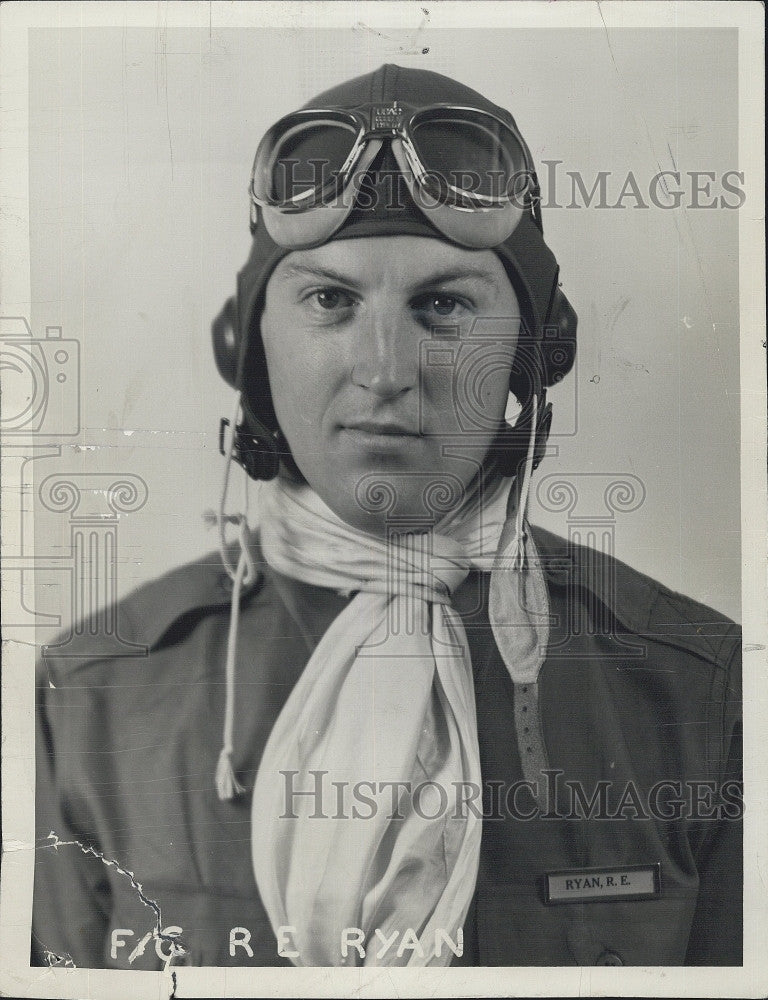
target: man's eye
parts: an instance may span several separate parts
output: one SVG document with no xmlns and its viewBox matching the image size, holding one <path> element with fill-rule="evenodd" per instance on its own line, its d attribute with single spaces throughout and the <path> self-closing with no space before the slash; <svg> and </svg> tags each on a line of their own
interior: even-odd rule
<svg viewBox="0 0 768 1000">
<path fill-rule="evenodd" d="M 434 312 L 439 315 L 451 315 L 456 309 L 459 304 L 457 300 L 451 296 L 447 295 L 436 295 L 431 298 L 430 305 Z"/>
<path fill-rule="evenodd" d="M 315 291 L 310 298 L 323 310 L 330 311 L 348 308 L 353 304 L 351 296 L 341 289 L 333 288 L 326 288 Z"/>
<path fill-rule="evenodd" d="M 462 299 L 449 294 L 439 293 L 426 296 L 415 303 L 416 311 L 425 314 L 442 317 L 455 317 L 461 314 L 466 308 L 466 304 Z"/>
</svg>

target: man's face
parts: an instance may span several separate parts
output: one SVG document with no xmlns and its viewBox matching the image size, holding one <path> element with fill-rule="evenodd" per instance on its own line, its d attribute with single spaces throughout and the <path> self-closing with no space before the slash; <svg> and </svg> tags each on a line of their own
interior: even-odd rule
<svg viewBox="0 0 768 1000">
<path fill-rule="evenodd" d="M 342 239 L 314 249 L 292 252 L 281 261 L 269 279 L 261 326 L 275 411 L 296 463 L 309 484 L 336 514 L 351 525 L 378 534 L 402 518 L 427 526 L 461 501 L 464 487 L 475 477 L 503 418 L 520 319 L 517 299 L 500 259 L 491 251 L 471 251 L 434 239 L 411 236 Z"/>
</svg>

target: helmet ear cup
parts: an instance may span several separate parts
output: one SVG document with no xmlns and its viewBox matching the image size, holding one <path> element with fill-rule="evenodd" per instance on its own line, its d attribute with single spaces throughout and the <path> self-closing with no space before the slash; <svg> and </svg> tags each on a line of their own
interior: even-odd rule
<svg viewBox="0 0 768 1000">
<path fill-rule="evenodd" d="M 542 382 L 546 388 L 560 382 L 573 366 L 576 353 L 576 340 L 578 319 L 576 312 L 557 283 L 553 291 L 552 300 L 547 318 L 544 324 L 540 346 L 543 367 Z"/>
<path fill-rule="evenodd" d="M 211 329 L 215 362 L 219 373 L 226 383 L 237 389 L 237 377 L 241 345 L 241 337 L 238 318 L 237 298 L 233 296 L 227 299 L 219 313 L 213 321 Z"/>
<path fill-rule="evenodd" d="M 297 473 L 290 451 L 276 421 L 269 391 L 267 368 L 260 337 L 256 338 L 257 343 L 243 354 L 243 347 L 248 348 L 249 344 L 243 344 L 237 295 L 227 299 L 211 326 L 214 355 L 218 371 L 226 383 L 241 391 L 242 422 L 229 431 L 234 437 L 232 456 L 253 480 L 271 480 L 277 475 L 281 460 L 288 463 L 289 469 Z M 219 449 L 224 454 L 224 430 L 229 421 L 221 420 Z M 241 363 L 245 371 L 254 368 L 250 378 L 240 378 Z M 259 413 L 253 404 L 260 400 L 261 404 Z"/>
<path fill-rule="evenodd" d="M 527 323 L 523 321 L 510 377 L 510 390 L 520 401 L 522 410 L 515 427 L 501 430 L 494 447 L 497 465 L 503 476 L 518 475 L 527 454 L 532 417 L 531 404 L 534 395 L 538 396 L 537 421 L 532 469 L 537 468 L 545 454 L 552 418 L 552 404 L 546 402 L 546 388 L 556 384 L 569 372 L 574 364 L 576 348 L 577 314 L 555 280 L 549 310 L 540 337 L 530 332 Z"/>
</svg>

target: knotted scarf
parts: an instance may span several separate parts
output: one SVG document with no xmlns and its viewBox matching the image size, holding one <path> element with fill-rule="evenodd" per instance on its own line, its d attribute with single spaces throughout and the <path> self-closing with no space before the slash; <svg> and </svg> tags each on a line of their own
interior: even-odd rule
<svg viewBox="0 0 768 1000">
<path fill-rule="evenodd" d="M 253 867 L 263 903 L 285 955 L 297 966 L 382 965 L 449 965 L 476 886 L 482 826 L 480 789 L 482 788 L 471 659 L 461 618 L 451 605 L 451 596 L 472 569 L 500 569 L 499 543 L 506 522 L 508 534 L 509 479 L 481 484 L 460 508 L 431 530 L 384 539 L 354 529 L 337 517 L 309 487 L 279 478 L 263 486 L 260 497 L 260 542 L 267 562 L 281 574 L 354 596 L 325 632 L 283 708 L 266 745 L 253 792 L 252 827 Z M 516 629 L 494 630 L 507 663 L 522 639 L 531 648 L 530 628 L 525 639 Z M 534 640 L 532 649 L 525 653 L 541 662 Z"/>
</svg>

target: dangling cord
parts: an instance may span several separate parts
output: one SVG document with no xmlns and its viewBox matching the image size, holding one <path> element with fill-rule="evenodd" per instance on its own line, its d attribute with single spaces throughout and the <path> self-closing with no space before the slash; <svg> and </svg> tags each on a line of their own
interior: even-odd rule
<svg viewBox="0 0 768 1000">
<path fill-rule="evenodd" d="M 537 427 L 537 410 L 538 398 L 535 393 L 532 400 L 532 407 L 531 428 L 523 478 L 518 495 L 515 526 L 515 549 L 513 557 L 513 569 L 523 569 L 525 558 L 525 529 L 530 483 L 532 475 L 535 450 Z"/>
<path fill-rule="evenodd" d="M 233 459 L 235 435 L 240 412 L 241 401 L 238 393 L 231 426 L 231 430 L 225 456 L 225 467 L 217 517 L 221 558 L 226 570 L 232 581 L 232 590 L 225 670 L 226 696 L 222 746 L 217 764 L 215 780 L 219 800 L 227 801 L 242 793 L 246 789 L 237 780 L 232 763 L 235 691 L 235 672 L 241 591 L 243 586 L 252 583 L 257 576 L 251 548 L 247 517 L 248 505 L 248 484 L 246 476 L 245 493 L 245 513 L 228 515 L 225 511 L 230 471 Z M 237 524 L 239 553 L 236 568 L 231 562 L 227 548 L 225 533 L 227 523 Z"/>
<path fill-rule="evenodd" d="M 225 669 L 226 691 L 223 736 L 223 741 L 217 765 L 215 781 L 219 800 L 227 801 L 242 793 L 246 788 L 237 781 L 232 762 L 235 694 L 235 671 L 241 588 L 249 572 L 253 572 L 253 564 L 249 546 L 249 532 L 245 518 L 241 517 L 239 527 L 240 554 L 233 582 Z"/>
</svg>

